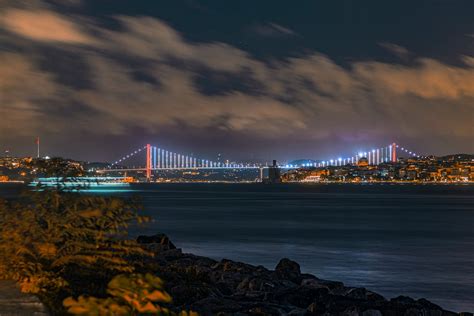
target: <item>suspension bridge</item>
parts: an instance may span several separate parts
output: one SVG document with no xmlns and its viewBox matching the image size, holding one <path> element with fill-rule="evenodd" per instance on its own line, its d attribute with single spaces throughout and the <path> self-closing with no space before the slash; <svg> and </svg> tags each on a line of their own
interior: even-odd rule
<svg viewBox="0 0 474 316">
<path fill-rule="evenodd" d="M 349 157 L 343 157 L 339 156 L 332 159 L 298 165 L 288 164 L 276 164 L 272 165 L 257 163 L 241 163 L 225 161 L 224 162 L 198 158 L 191 155 L 173 152 L 159 147 L 148 144 L 133 151 L 125 155 L 110 165 L 108 169 L 96 170 L 100 173 L 106 173 L 116 171 L 120 171 L 124 172 L 131 171 L 145 171 L 147 179 L 151 178 L 153 171 L 164 170 L 181 170 L 204 169 L 259 169 L 261 173 L 263 169 L 275 167 L 283 169 L 292 169 L 304 167 L 323 167 L 353 165 L 357 164 L 361 158 L 366 158 L 369 165 L 377 165 L 385 163 L 396 162 L 399 154 L 403 154 L 409 157 L 419 157 L 418 154 L 403 147 L 395 143 L 389 145 L 367 151 L 357 153 Z M 125 165 L 132 157 L 136 157 L 145 154 L 146 160 L 144 167 L 130 168 Z"/>
</svg>

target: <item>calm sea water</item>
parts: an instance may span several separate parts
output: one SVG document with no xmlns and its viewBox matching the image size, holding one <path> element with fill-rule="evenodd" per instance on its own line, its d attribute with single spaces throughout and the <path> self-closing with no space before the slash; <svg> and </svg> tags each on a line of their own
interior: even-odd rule
<svg viewBox="0 0 474 316">
<path fill-rule="evenodd" d="M 138 195 L 142 199 L 145 214 L 156 220 L 146 226 L 132 227 L 131 235 L 161 232 L 168 234 L 173 242 L 185 251 L 218 259 L 227 258 L 273 268 L 282 257 L 287 257 L 300 263 L 302 270 L 322 278 L 342 281 L 348 285 L 369 288 L 389 298 L 399 295 L 407 295 L 417 298 L 423 297 L 447 309 L 458 311 L 474 311 L 474 185 L 448 185 L 336 185 L 286 184 L 271 186 L 255 184 L 143 184 L 122 191 L 106 190 L 97 193 L 124 196 Z"/>
</svg>

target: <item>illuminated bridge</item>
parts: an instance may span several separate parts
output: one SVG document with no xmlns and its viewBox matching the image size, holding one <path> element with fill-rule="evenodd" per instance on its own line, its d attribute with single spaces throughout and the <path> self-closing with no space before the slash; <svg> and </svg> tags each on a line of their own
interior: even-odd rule
<svg viewBox="0 0 474 316">
<path fill-rule="evenodd" d="M 224 162 L 202 159 L 189 155 L 169 151 L 159 147 L 148 144 L 133 151 L 114 162 L 109 169 L 98 170 L 98 172 L 104 173 L 112 171 L 146 171 L 147 178 L 150 179 L 153 171 L 158 170 L 176 170 L 199 169 L 261 169 L 270 167 L 260 163 L 244 163 Z M 317 162 L 299 165 L 285 164 L 275 166 L 285 169 L 291 169 L 303 167 L 316 167 L 339 166 L 350 164 L 354 165 L 358 163 L 359 159 L 364 158 L 368 159 L 368 164 L 375 165 L 392 162 L 396 162 L 398 153 L 401 152 L 413 157 L 419 157 L 418 154 L 398 145 L 394 142 L 389 145 L 379 148 L 357 153 L 350 157 L 337 157 L 333 159 Z M 146 154 L 146 163 L 144 168 L 127 168 L 122 167 L 130 158 L 138 156 L 140 154 Z"/>
</svg>

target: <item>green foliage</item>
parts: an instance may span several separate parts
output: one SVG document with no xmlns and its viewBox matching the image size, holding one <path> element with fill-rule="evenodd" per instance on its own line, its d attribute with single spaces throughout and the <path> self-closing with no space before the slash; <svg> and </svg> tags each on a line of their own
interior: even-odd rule
<svg viewBox="0 0 474 316">
<path fill-rule="evenodd" d="M 100 298 L 80 296 L 77 300 L 71 297 L 65 299 L 63 303 L 69 313 L 76 315 L 94 315 L 98 316 L 107 315 L 132 315 L 143 314 L 166 315 L 176 315 L 167 308 L 159 305 L 161 303 L 167 303 L 171 302 L 171 297 L 163 289 L 163 283 L 160 278 L 149 274 L 144 275 L 140 274 L 132 274 L 128 275 L 119 275 L 115 277 L 109 282 L 107 292 L 111 296 L 106 298 Z M 198 314 L 191 312 L 183 312 L 177 315 L 190 316 Z"/>
<path fill-rule="evenodd" d="M 67 287 L 80 268 L 105 274 L 130 273 L 135 268 L 127 259 L 131 256 L 149 255 L 135 241 L 125 240 L 126 229 L 130 222 L 136 221 L 141 222 L 147 219 L 137 215 L 137 205 L 121 199 L 110 197 L 89 196 L 71 192 L 62 192 L 58 190 L 45 189 L 37 192 L 28 193 L 23 200 L 16 202 L 0 201 L 0 266 L 0 277 L 17 280 L 23 292 L 39 293 L 44 292 L 53 293 Z"/>
</svg>

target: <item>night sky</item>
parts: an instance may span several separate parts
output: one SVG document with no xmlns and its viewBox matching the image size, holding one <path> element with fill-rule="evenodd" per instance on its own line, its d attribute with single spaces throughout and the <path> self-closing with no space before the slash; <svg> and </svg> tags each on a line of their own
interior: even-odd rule
<svg viewBox="0 0 474 316">
<path fill-rule="evenodd" d="M 55 1 L 26 0 L 0 0 L 0 150 L 10 149 L 13 155 L 34 155 L 35 149 L 34 138 L 40 135 L 43 154 L 87 160 L 114 160 L 133 149 L 149 143 L 174 151 L 214 160 L 218 153 L 231 160 L 282 160 L 302 158 L 326 159 L 383 146 L 394 141 L 422 154 L 474 153 L 474 0 L 390 1 L 180 1 L 59 0 Z"/>
</svg>

